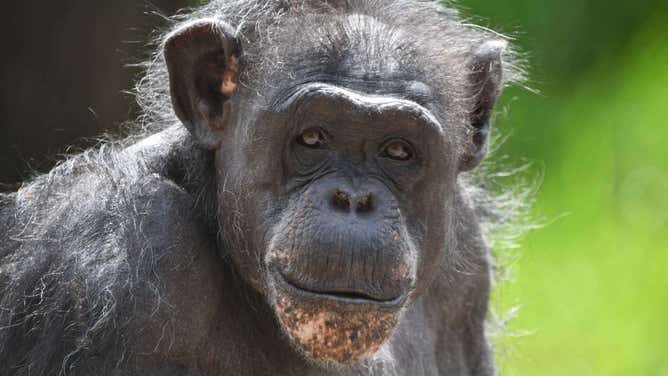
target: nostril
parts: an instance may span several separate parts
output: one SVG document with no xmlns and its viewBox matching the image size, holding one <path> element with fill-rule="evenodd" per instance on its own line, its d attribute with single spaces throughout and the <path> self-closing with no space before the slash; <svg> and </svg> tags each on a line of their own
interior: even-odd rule
<svg viewBox="0 0 668 376">
<path fill-rule="evenodd" d="M 374 204 L 373 199 L 371 194 L 367 194 L 359 199 L 357 202 L 356 212 L 360 213 L 367 213 L 372 211 L 373 209 Z"/>
<path fill-rule="evenodd" d="M 332 196 L 331 203 L 334 208 L 344 211 L 348 211 L 350 208 L 350 199 L 349 195 L 345 192 L 337 189 Z"/>
</svg>

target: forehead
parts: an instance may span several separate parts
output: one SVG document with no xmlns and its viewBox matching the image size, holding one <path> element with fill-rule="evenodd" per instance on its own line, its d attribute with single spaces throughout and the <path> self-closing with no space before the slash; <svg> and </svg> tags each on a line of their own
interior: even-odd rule
<svg viewBox="0 0 668 376">
<path fill-rule="evenodd" d="M 431 46 L 437 41 L 420 30 L 429 29 L 428 25 L 420 29 L 407 29 L 406 24 L 379 11 L 373 13 L 355 14 L 307 14 L 295 21 L 291 18 L 270 31 L 272 38 L 257 47 L 250 56 L 258 56 L 263 63 L 248 82 L 258 82 L 257 90 L 248 91 L 251 96 L 261 93 L 256 104 L 258 109 L 277 115 L 286 112 L 276 110 L 290 105 L 306 97 L 320 98 L 327 101 L 334 110 L 344 102 L 348 114 L 339 113 L 339 119 L 343 116 L 351 117 L 363 112 L 352 109 L 371 108 L 379 109 L 377 101 L 393 101 L 395 109 L 403 106 L 404 114 L 417 113 L 411 109 L 422 107 L 429 116 L 420 115 L 419 119 L 430 119 L 429 124 L 439 124 L 436 128 L 440 134 L 444 126 L 450 128 L 460 123 L 458 70 L 440 62 L 441 50 Z M 317 84 L 330 85 L 326 90 L 322 85 L 318 90 L 312 90 Z M 389 117 L 375 116 L 375 120 Z M 438 117 L 440 124 L 432 120 Z"/>
<path fill-rule="evenodd" d="M 282 49 L 275 58 L 284 62 L 291 78 L 303 81 L 344 80 L 347 87 L 357 83 L 361 85 L 374 81 L 374 86 L 387 85 L 398 82 L 426 81 L 418 68 L 419 62 L 418 41 L 409 35 L 401 28 L 393 26 L 374 17 L 360 14 L 312 15 L 300 20 L 302 27 L 291 27 L 283 31 L 289 47 Z"/>
<path fill-rule="evenodd" d="M 350 53 L 345 54 L 345 58 L 340 61 L 345 68 L 352 70 L 361 70 L 367 73 L 374 72 L 389 74 L 401 71 L 404 64 L 405 57 L 401 49 L 409 49 L 406 36 L 402 30 L 391 27 L 374 17 L 360 14 L 352 14 L 342 18 L 338 30 L 334 28 L 333 35 L 327 37 L 337 36 L 339 40 L 339 45 L 346 46 Z M 321 30 L 327 35 L 333 30 Z"/>
</svg>

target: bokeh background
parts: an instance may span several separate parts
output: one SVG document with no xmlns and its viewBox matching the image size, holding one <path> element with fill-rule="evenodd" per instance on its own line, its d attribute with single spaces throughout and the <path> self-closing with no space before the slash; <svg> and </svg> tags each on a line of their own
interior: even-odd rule
<svg viewBox="0 0 668 376">
<path fill-rule="evenodd" d="M 502 134 L 509 136 L 496 155 L 518 163 L 532 162 L 529 172 L 538 184 L 533 215 L 544 227 L 529 233 L 509 259 L 513 279 L 497 285 L 494 305 L 499 318 L 512 311 L 516 316 L 496 339 L 501 375 L 642 375 L 655 376 L 668 375 L 668 0 L 460 0 L 457 4 L 471 20 L 513 36 L 529 62 L 530 86 L 537 93 L 521 88 L 510 88 L 504 97 L 497 124 Z M 3 54 L 0 64 L 0 190 L 16 189 L 17 183 L 38 171 L 47 171 L 62 153 L 90 146 L 101 132 L 115 129 L 134 114 L 133 98 L 126 94 L 139 71 L 126 65 L 141 60 L 147 51 L 144 45 L 153 28 L 164 23 L 155 10 L 169 14 L 196 1 L 176 0 L 93 2 L 89 0 L 27 1 L 4 4 L 5 15 L 0 31 Z"/>
<path fill-rule="evenodd" d="M 540 90 L 538 96 L 521 89 L 509 89 L 504 99 L 509 113 L 499 116 L 498 127 L 512 133 L 499 152 L 514 160 L 529 159 L 543 182 L 536 196 L 535 214 L 544 218 L 546 226 L 527 235 L 512 267 L 514 282 L 501 284 L 495 296 L 500 313 L 519 305 L 518 317 L 511 321 L 505 337 L 499 337 L 499 358 L 503 375 L 642 375 L 655 376 L 668 375 L 668 2 L 648 0 L 624 1 L 596 0 L 461 0 L 467 14 L 482 17 L 482 23 L 516 36 L 517 44 L 528 54 L 532 88 Z"/>
</svg>

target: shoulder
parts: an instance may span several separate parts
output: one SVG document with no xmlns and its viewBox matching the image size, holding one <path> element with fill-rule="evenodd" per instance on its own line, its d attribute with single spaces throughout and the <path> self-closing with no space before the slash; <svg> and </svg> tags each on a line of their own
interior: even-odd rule
<svg viewBox="0 0 668 376">
<path fill-rule="evenodd" d="M 68 159 L 49 173 L 38 177 L 14 194 L 0 198 L 0 257 L 21 263 L 26 259 L 39 263 L 47 263 L 43 267 L 52 268 L 58 265 L 88 269 L 117 260 L 116 265 L 131 266 L 125 260 L 136 260 L 135 255 L 161 251 L 179 244 L 184 244 L 183 239 L 197 240 L 207 246 L 215 240 L 196 206 L 195 196 L 168 176 L 166 172 L 174 153 L 174 146 L 164 134 L 157 134 L 153 140 L 143 140 L 129 147 L 109 144 Z"/>
<path fill-rule="evenodd" d="M 146 219 L 154 215 L 159 217 L 162 211 L 180 212 L 179 219 L 189 218 L 183 215 L 193 211 L 194 200 L 191 194 L 168 176 L 168 167 L 176 156 L 174 149 L 180 147 L 179 143 L 182 134 L 169 130 L 150 136 L 128 146 L 127 142 L 107 143 L 65 160 L 47 174 L 38 177 L 23 186 L 17 193 L 5 200 L 0 200 L 0 211 L 5 217 L 13 215 L 20 222 L 29 222 L 32 229 L 39 231 L 49 231 L 76 226 L 84 226 L 92 229 L 99 222 L 121 225 L 128 220 Z"/>
</svg>

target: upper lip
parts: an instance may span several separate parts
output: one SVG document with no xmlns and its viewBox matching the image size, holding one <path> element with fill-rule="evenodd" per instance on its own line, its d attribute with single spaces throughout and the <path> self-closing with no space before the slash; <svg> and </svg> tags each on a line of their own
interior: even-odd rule
<svg viewBox="0 0 668 376">
<path fill-rule="evenodd" d="M 345 289 L 341 288 L 335 289 L 317 290 L 310 287 L 306 287 L 296 282 L 291 280 L 279 272 L 276 272 L 277 282 L 299 294 L 307 297 L 334 300 L 342 303 L 351 304 L 371 304 L 385 306 L 393 306 L 400 305 L 404 300 L 407 294 L 402 294 L 396 297 L 388 299 L 375 296 L 371 293 L 354 289 Z"/>
</svg>

